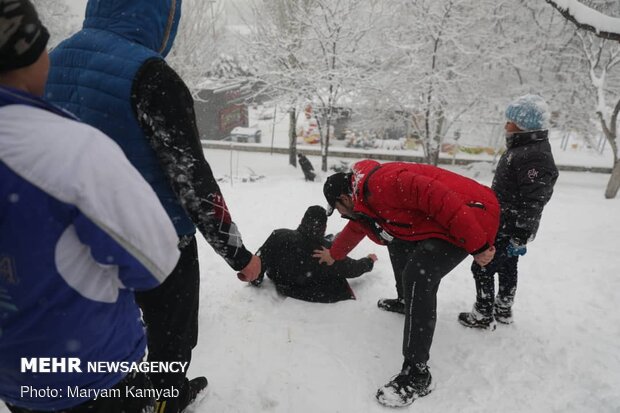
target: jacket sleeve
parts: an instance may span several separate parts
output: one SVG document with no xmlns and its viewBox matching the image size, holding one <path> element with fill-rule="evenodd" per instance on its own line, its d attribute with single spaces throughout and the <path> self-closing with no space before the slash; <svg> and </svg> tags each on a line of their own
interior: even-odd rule
<svg viewBox="0 0 620 413">
<path fill-rule="evenodd" d="M 342 260 L 347 256 L 349 252 L 353 250 L 365 236 L 365 233 L 360 224 L 350 220 L 341 232 L 337 234 L 330 249 L 331 256 L 336 260 Z"/>
<path fill-rule="evenodd" d="M 163 60 L 155 59 L 146 62 L 139 71 L 133 84 L 132 102 L 139 122 L 156 153 L 170 181 L 172 188 L 189 216 L 210 245 L 234 270 L 240 270 L 248 264 L 251 258 L 251 254 L 244 245 L 239 230 L 234 222 L 210 167 L 204 157 L 197 129 L 192 95 L 179 76 Z"/>
<path fill-rule="evenodd" d="M 472 207 L 468 205 L 461 195 L 438 180 L 424 175 L 406 171 L 400 173 L 394 184 L 390 194 L 386 194 L 388 201 L 396 208 L 404 208 L 418 210 L 435 220 L 448 231 L 451 237 L 458 241 L 468 253 L 475 254 L 486 250 L 489 246 L 488 242 L 489 236 L 477 220 L 475 214 L 471 213 Z"/>
<path fill-rule="evenodd" d="M 162 283 L 174 268 L 179 258 L 178 237 L 171 221 L 151 187 L 131 164 L 117 145 L 97 130 L 83 125 L 88 137 L 73 141 L 78 156 L 65 157 L 63 168 L 76 174 L 58 198 L 77 207 L 77 212 L 72 222 L 76 238 L 69 236 L 64 238 L 64 247 L 57 257 L 63 257 L 66 265 L 74 269 L 83 269 L 77 273 L 89 275 L 88 261 L 94 260 L 99 269 L 117 278 L 124 287 L 137 290 L 152 288 Z"/>
<path fill-rule="evenodd" d="M 335 275 L 339 275 L 345 278 L 356 278 L 367 272 L 371 271 L 374 267 L 374 263 L 371 259 L 366 257 L 361 259 L 353 259 L 346 256 L 344 259 L 336 261 L 333 265 L 329 267 L 330 274 Z"/>
<path fill-rule="evenodd" d="M 520 161 L 515 163 L 518 165 L 517 172 L 517 176 L 519 192 L 517 210 L 516 230 L 512 237 L 519 243 L 524 244 L 532 240 L 535 236 L 539 225 L 543 210 L 553 194 L 553 189 L 558 176 L 558 171 L 552 157 L 549 153 L 538 151 L 526 153 Z"/>
</svg>

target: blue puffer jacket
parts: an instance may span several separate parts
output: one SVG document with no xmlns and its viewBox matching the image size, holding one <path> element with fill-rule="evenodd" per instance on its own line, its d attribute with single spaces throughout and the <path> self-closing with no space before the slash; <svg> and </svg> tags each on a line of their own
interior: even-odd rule
<svg viewBox="0 0 620 413">
<path fill-rule="evenodd" d="M 83 29 L 56 47 L 50 56 L 52 63 L 46 93 L 47 99 L 75 114 L 83 121 L 99 129 L 116 141 L 129 159 L 153 188 L 174 224 L 178 235 L 194 234 L 195 228 L 173 191 L 153 149 L 149 144 L 137 120 L 131 101 L 132 87 L 139 69 L 149 59 L 162 59 L 169 52 L 176 34 L 181 11 L 181 0 L 88 0 Z"/>
</svg>

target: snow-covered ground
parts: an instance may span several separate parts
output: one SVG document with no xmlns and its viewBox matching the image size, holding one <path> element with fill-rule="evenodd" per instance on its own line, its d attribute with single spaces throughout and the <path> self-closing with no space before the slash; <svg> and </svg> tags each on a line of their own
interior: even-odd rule
<svg viewBox="0 0 620 413">
<path fill-rule="evenodd" d="M 468 260 L 444 279 L 439 292 L 438 321 L 430 363 L 436 386 L 435 391 L 408 409 L 418 412 L 598 412 L 620 412 L 620 351 L 620 327 L 617 304 L 620 300 L 620 257 L 618 250 L 620 235 L 620 199 L 606 200 L 602 197 L 609 175 L 563 172 L 559 178 L 553 198 L 545 211 L 539 235 L 521 262 L 519 289 L 515 306 L 515 323 L 490 333 L 465 329 L 456 322 L 457 313 L 470 309 L 474 299 L 474 287 Z M 401 364 L 402 316 L 377 310 L 376 299 L 394 295 L 393 277 L 386 249 L 365 241 L 351 255 L 357 258 L 374 251 L 380 257 L 373 272 L 351 281 L 358 300 L 331 304 L 313 304 L 279 296 L 268 279 L 260 289 L 240 283 L 233 273 L 202 239 L 199 243 L 202 272 L 200 339 L 189 375 L 205 375 L 211 380 L 206 396 L 193 405 L 191 412 L 309 412 L 388 412 L 373 399 L 376 389 L 398 372 Z M 301 172 L 287 165 L 286 156 L 246 153 L 210 150 L 206 155 L 218 177 L 229 173 L 230 169 L 242 179 L 251 170 L 266 177 L 256 182 L 220 183 L 226 199 L 250 249 L 258 248 L 273 228 L 296 227 L 307 206 L 324 203 L 321 182 L 304 183 Z M 334 216 L 330 218 L 328 230 L 335 233 L 344 225 L 343 220 Z M 489 185 L 492 178 L 488 172 L 476 178 Z M 473 170 L 456 169 L 467 175 Z M 310 160 L 319 166 L 318 157 Z"/>
<path fill-rule="evenodd" d="M 471 331 L 456 323 L 457 313 L 470 309 L 474 299 L 474 284 L 469 269 L 469 259 L 445 278 L 439 290 L 438 319 L 430 365 L 436 387 L 432 393 L 404 411 L 453 413 L 520 412 L 605 413 L 620 412 L 620 327 L 618 309 L 620 298 L 620 199 L 604 200 L 603 193 L 609 175 L 565 172 L 560 175 L 554 196 L 544 213 L 539 235 L 521 262 L 519 289 L 515 306 L 515 324 L 499 326 L 495 332 Z M 393 277 L 386 248 L 365 241 L 351 255 L 358 258 L 374 251 L 380 258 L 372 272 L 350 282 L 358 300 L 331 304 L 313 304 L 279 296 L 268 279 L 259 289 L 239 282 L 231 268 L 199 237 L 202 282 L 199 338 L 189 376 L 206 375 L 210 382 L 208 389 L 188 411 L 192 412 L 239 413 L 259 412 L 298 413 L 351 413 L 392 411 L 377 404 L 374 391 L 398 371 L 401 364 L 402 316 L 378 310 L 376 299 L 394 295 Z M 296 227 L 308 205 L 323 204 L 322 182 L 305 183 L 301 171 L 287 165 L 287 156 L 210 150 L 205 153 L 218 178 L 233 172 L 240 179 L 220 183 L 228 204 L 249 248 L 255 251 L 274 228 Z M 487 168 L 455 169 L 469 176 L 475 173 L 483 183 L 490 184 L 492 177 Z M 345 223 L 335 215 L 329 219 L 329 232 L 337 232 Z M 255 182 L 241 182 L 251 171 L 265 177 Z M 320 159 L 310 158 L 316 167 Z"/>
</svg>

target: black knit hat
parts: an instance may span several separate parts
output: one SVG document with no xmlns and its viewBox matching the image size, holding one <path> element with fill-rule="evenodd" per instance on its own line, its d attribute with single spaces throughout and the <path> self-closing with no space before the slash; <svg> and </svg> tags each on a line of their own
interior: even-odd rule
<svg viewBox="0 0 620 413">
<path fill-rule="evenodd" d="M 336 202 L 341 195 L 349 195 L 352 193 L 351 184 L 352 173 L 348 173 L 338 172 L 328 177 L 323 188 L 324 195 L 328 203 L 328 207 L 327 211 L 329 216 L 332 214 L 335 207 Z"/>
<path fill-rule="evenodd" d="M 29 0 L 0 0 L 0 73 L 29 66 L 36 62 L 45 49 L 49 38 L 49 33 L 39 19 L 36 10 Z"/>
</svg>

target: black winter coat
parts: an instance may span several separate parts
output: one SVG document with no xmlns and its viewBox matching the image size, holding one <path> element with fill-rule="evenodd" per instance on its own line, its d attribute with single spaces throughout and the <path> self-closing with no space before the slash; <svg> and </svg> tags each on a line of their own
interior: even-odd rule
<svg viewBox="0 0 620 413">
<path fill-rule="evenodd" d="M 277 291 L 281 294 L 306 301 L 328 303 L 355 298 L 346 278 L 354 278 L 372 270 L 374 263 L 370 258 L 364 258 L 357 260 L 349 258 L 336 262 L 331 266 L 324 264 L 319 264 L 318 259 L 312 256 L 314 250 L 330 246 L 329 242 L 323 237 L 324 228 L 318 230 L 304 226 L 303 222 L 297 230 L 281 229 L 274 230 L 256 254 L 260 256 L 262 263 L 262 271 L 275 283 Z"/>
<path fill-rule="evenodd" d="M 554 186 L 559 174 L 553 157 L 548 139 L 548 131 L 540 131 L 515 133 L 507 136 L 507 150 L 499 160 L 492 186 L 496 193 L 501 207 L 501 221 L 498 237 L 507 237 L 523 245 L 534 239 L 538 229 L 543 209 L 552 196 Z"/>
</svg>

